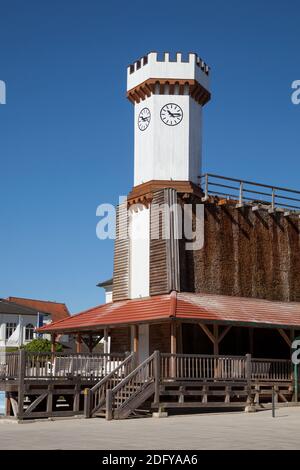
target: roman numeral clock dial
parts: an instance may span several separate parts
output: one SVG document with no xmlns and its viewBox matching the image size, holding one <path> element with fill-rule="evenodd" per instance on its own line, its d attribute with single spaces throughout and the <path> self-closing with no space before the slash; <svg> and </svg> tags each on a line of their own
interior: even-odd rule
<svg viewBox="0 0 300 470">
<path fill-rule="evenodd" d="M 162 107 L 160 114 L 161 119 L 165 124 L 170 126 L 174 126 L 178 124 L 182 121 L 183 117 L 183 112 L 180 106 L 174 103 L 168 103 Z"/>
<path fill-rule="evenodd" d="M 151 114 L 149 109 L 147 108 L 143 108 L 140 112 L 138 118 L 138 128 L 142 131 L 146 130 L 150 123 L 151 119 Z"/>
</svg>

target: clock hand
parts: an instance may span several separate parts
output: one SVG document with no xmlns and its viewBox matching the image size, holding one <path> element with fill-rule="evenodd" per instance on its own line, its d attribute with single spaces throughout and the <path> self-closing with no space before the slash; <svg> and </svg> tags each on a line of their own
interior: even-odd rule
<svg viewBox="0 0 300 470">
<path fill-rule="evenodd" d="M 169 115 L 172 117 L 179 117 L 180 115 L 180 113 L 173 113 L 168 110 Z"/>
</svg>

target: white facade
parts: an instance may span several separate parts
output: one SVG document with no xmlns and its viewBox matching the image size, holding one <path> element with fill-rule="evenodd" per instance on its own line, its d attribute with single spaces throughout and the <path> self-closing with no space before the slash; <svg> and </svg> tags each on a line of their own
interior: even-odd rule
<svg viewBox="0 0 300 470">
<path fill-rule="evenodd" d="M 128 67 L 127 73 L 127 92 L 138 95 L 146 90 L 145 99 L 135 99 L 134 122 L 134 186 L 153 180 L 170 180 L 191 181 L 198 185 L 201 172 L 202 122 L 202 105 L 191 96 L 191 87 L 196 84 L 208 92 L 209 88 L 208 66 L 195 54 L 188 54 L 188 60 L 184 61 L 181 54 L 176 54 L 176 59 L 172 62 L 168 53 L 164 54 L 163 60 L 158 60 L 158 54 L 153 52 Z M 170 121 L 162 119 L 162 114 L 165 106 L 168 106 L 167 111 Z M 178 116 L 178 120 L 172 120 L 173 116 Z M 149 83 L 151 83 L 152 90 L 150 94 Z M 140 91 L 135 88 L 141 86 Z"/>
<path fill-rule="evenodd" d="M 188 60 L 184 60 L 182 53 L 177 53 L 175 60 L 171 60 L 169 53 L 164 53 L 163 60 L 159 60 L 157 52 L 151 52 L 146 56 L 146 62 L 144 57 L 127 68 L 127 90 L 131 90 L 139 84 L 144 82 L 149 79 L 172 79 L 189 80 L 194 79 L 205 88 L 209 90 L 209 78 L 208 73 L 209 69 L 207 65 L 199 58 L 197 54 L 193 53 L 188 53 Z"/>
<path fill-rule="evenodd" d="M 149 283 L 150 275 L 149 271 L 150 267 L 150 209 L 142 205 L 129 209 L 129 222 L 130 244 L 130 259 L 129 263 L 130 269 L 129 282 L 130 294 L 130 298 L 149 297 Z"/>
<path fill-rule="evenodd" d="M 29 342 L 37 335 L 32 331 L 32 327 L 36 329 L 37 323 L 37 315 L 27 315 L 5 314 L 0 314 L 0 349 L 10 347 L 14 348 L 19 347 Z"/>
<path fill-rule="evenodd" d="M 188 95 L 157 95 L 155 94 L 135 105 L 134 132 L 134 186 L 153 180 L 176 180 L 191 181 L 196 184 L 199 183 L 199 176 L 201 172 L 201 162 L 202 158 L 201 154 L 202 138 L 201 130 L 202 122 L 202 107 L 198 104 Z M 183 116 L 182 121 L 178 124 L 173 126 L 164 124 L 160 116 L 161 110 L 166 104 L 174 104 L 181 107 Z M 151 120 L 149 125 L 146 130 L 141 131 L 138 126 L 138 122 L 140 111 L 145 108 L 149 108 L 151 115 Z"/>
</svg>

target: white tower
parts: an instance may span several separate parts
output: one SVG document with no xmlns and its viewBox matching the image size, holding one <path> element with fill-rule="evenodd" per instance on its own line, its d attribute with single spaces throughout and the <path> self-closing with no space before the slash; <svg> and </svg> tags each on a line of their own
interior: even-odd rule
<svg viewBox="0 0 300 470">
<path fill-rule="evenodd" d="M 194 53 L 188 54 L 188 60 L 184 60 L 181 53 L 176 54 L 175 60 L 171 60 L 169 53 L 165 53 L 160 61 L 156 52 L 151 52 L 127 68 L 127 95 L 130 101 L 135 104 L 134 135 L 134 186 L 154 180 L 190 181 L 196 184 L 200 182 L 198 177 L 201 172 L 202 120 L 202 107 L 210 100 L 209 83 L 209 67 Z"/>
</svg>

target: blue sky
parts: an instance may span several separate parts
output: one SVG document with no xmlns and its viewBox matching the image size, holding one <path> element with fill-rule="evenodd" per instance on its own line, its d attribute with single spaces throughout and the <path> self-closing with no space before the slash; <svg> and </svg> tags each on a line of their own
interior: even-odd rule
<svg viewBox="0 0 300 470">
<path fill-rule="evenodd" d="M 162 2 L 79 0 L 0 0 L 0 78 L 7 84 L 7 104 L 0 107 L 0 296 L 12 295 L 61 301 L 65 301 L 73 313 L 102 302 L 104 296 L 95 283 L 112 276 L 113 242 L 96 239 L 96 206 L 103 202 L 116 203 L 120 194 L 127 194 L 133 184 L 133 107 L 126 99 L 126 66 L 149 51 L 196 51 L 212 68 L 212 100 L 204 110 L 204 170 L 221 174 L 295 188 L 299 188 L 300 107 L 291 103 L 291 83 L 300 78 L 300 4 L 298 0 L 273 1 L 201 0 Z"/>
</svg>

